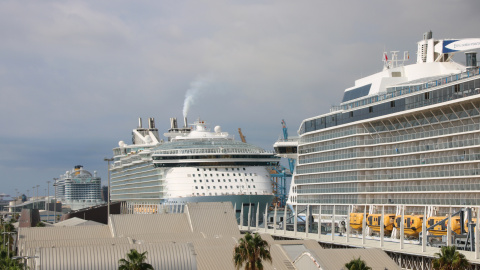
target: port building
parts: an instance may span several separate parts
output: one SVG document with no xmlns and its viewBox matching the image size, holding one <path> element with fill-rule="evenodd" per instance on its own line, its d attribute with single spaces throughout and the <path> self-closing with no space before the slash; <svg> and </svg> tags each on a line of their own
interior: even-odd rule
<svg viewBox="0 0 480 270">
<path fill-rule="evenodd" d="M 18 250 L 20 256 L 33 257 L 27 261 L 30 269 L 118 269 L 118 261 L 126 256 L 130 249 L 135 249 L 141 252 L 147 251 L 147 261 L 156 269 L 235 269 L 233 262 L 233 249 L 238 240 L 242 237 L 231 202 L 218 203 L 188 203 L 180 208 L 163 209 L 155 214 L 130 214 L 110 215 L 108 225 L 75 226 L 35 228 L 18 228 Z M 341 269 L 342 265 L 354 258 L 362 257 L 372 269 L 401 269 L 380 249 L 323 250 L 315 240 L 274 240 L 269 234 L 261 234 L 262 238 L 269 243 L 273 263 L 264 262 L 264 270 L 315 269 Z M 73 224 L 79 224 L 77 219 Z M 334 263 L 331 258 L 337 258 Z"/>
</svg>

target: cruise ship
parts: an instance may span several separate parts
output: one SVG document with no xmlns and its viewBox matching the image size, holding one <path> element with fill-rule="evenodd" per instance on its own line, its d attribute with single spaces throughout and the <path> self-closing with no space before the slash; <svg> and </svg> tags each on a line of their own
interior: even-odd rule
<svg viewBox="0 0 480 270">
<path fill-rule="evenodd" d="M 409 52 L 403 52 L 403 59 L 398 59 L 399 51 L 384 54 L 383 70 L 375 74 L 356 80 L 354 86 L 346 89 L 340 105 L 332 107 L 328 113 L 303 120 L 298 131 L 299 140 L 290 144 L 298 147 L 296 155 L 297 160 L 287 203 L 298 207 L 300 213 L 308 207 L 317 220 L 320 209 L 322 214 L 336 214 L 345 217 L 350 213 L 357 212 L 371 214 L 378 213 L 383 206 L 385 213 L 398 215 L 402 206 L 405 214 L 422 215 L 427 211 L 427 217 L 448 215 L 465 206 L 480 206 L 480 79 L 475 50 L 480 49 L 480 39 L 434 39 L 431 31 L 424 34 L 422 40 L 418 42 L 417 62 L 409 65 Z M 464 51 L 466 58 L 466 66 L 453 61 L 453 54 Z M 277 143 L 276 152 L 283 153 L 278 145 L 285 147 L 289 142 Z"/>
<path fill-rule="evenodd" d="M 188 202 L 219 202 L 230 201 L 236 208 L 238 214 L 243 211 L 245 216 L 248 212 L 249 207 L 254 220 L 259 207 L 258 213 L 262 218 L 265 207 L 273 201 L 274 196 L 270 179 L 269 169 L 279 164 L 279 159 L 274 154 L 254 145 L 235 140 L 234 137 L 223 131 L 217 125 L 212 132 L 205 121 L 199 120 L 189 127 L 185 118 L 185 125 L 179 128 L 176 118 L 171 118 L 171 127 L 168 132 L 164 134 L 166 140 L 160 139 L 153 118 L 149 118 L 149 127 L 144 129 L 140 118 L 138 128 L 133 130 L 132 144 L 127 144 L 123 141 L 119 141 L 119 146 L 113 149 L 114 161 L 110 168 L 111 176 L 111 201 L 124 201 L 132 205 L 138 205 L 133 208 L 137 211 L 157 212 L 157 208 L 138 207 L 141 205 L 183 205 Z"/>
<path fill-rule="evenodd" d="M 97 172 L 91 173 L 84 169 L 82 165 L 76 165 L 71 171 L 67 171 L 58 178 L 56 178 L 56 197 L 64 204 L 74 210 L 90 207 L 102 204 L 103 202 L 101 194 L 101 178 L 97 176 Z"/>
</svg>

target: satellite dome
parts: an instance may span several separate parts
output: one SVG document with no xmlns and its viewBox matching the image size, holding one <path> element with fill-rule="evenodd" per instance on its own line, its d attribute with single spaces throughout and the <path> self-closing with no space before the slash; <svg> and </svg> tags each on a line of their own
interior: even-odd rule
<svg viewBox="0 0 480 270">
<path fill-rule="evenodd" d="M 118 147 L 124 147 L 125 146 L 125 142 L 123 141 L 119 141 L 118 145 L 120 146 Z"/>
<path fill-rule="evenodd" d="M 221 133 L 222 131 L 221 132 L 221 127 L 219 126 L 215 126 L 214 131 L 217 133 Z"/>
</svg>

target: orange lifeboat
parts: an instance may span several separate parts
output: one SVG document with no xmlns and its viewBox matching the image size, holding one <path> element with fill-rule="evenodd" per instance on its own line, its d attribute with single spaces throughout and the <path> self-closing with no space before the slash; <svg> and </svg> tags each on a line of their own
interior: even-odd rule
<svg viewBox="0 0 480 270">
<path fill-rule="evenodd" d="M 404 215 L 404 234 L 408 236 L 414 237 L 418 237 L 419 234 L 422 230 L 423 215 Z M 395 218 L 395 222 L 394 224 L 396 229 L 400 230 L 401 217 L 402 216 L 398 215 Z"/>
<path fill-rule="evenodd" d="M 350 227 L 354 230 L 361 230 L 363 225 L 363 218 L 364 214 L 362 213 L 350 213 Z M 368 218 L 368 213 L 367 216 Z"/>
<path fill-rule="evenodd" d="M 380 228 L 381 220 L 381 214 L 372 214 L 368 216 L 367 220 L 367 224 L 372 230 L 376 232 L 380 232 L 381 226 Z M 393 230 L 394 224 L 395 214 L 385 214 L 384 217 L 384 232 L 385 234 L 389 234 Z"/>
</svg>

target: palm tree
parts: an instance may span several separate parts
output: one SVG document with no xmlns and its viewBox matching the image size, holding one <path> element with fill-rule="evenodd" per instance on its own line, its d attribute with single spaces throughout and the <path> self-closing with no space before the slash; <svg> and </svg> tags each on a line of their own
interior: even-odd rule
<svg viewBox="0 0 480 270">
<path fill-rule="evenodd" d="M 345 264 L 345 267 L 349 270 L 371 270 L 372 268 L 367 266 L 365 262 L 359 257 L 358 259 L 353 259 L 349 262 Z"/>
<path fill-rule="evenodd" d="M 434 270 L 454 270 L 467 269 L 470 265 L 464 254 L 460 253 L 456 250 L 456 246 L 442 246 L 440 252 L 434 254 L 439 258 L 435 258 L 432 262 Z"/>
<path fill-rule="evenodd" d="M 263 240 L 257 232 L 253 237 L 248 231 L 244 237 L 244 238 L 239 239 L 237 244 L 235 245 L 234 250 L 233 258 L 234 264 L 237 270 L 245 263 L 245 270 L 262 270 L 263 268 L 262 260 L 266 260 L 272 263 L 271 255 L 269 251 L 270 247 L 267 241 Z"/>
<path fill-rule="evenodd" d="M 145 263 L 147 256 L 146 257 L 147 251 L 140 253 L 135 249 L 131 249 L 129 253 L 127 253 L 127 259 L 120 259 L 119 262 L 119 270 L 145 270 L 149 269 L 152 270 L 154 269 L 151 264 Z"/>
</svg>

